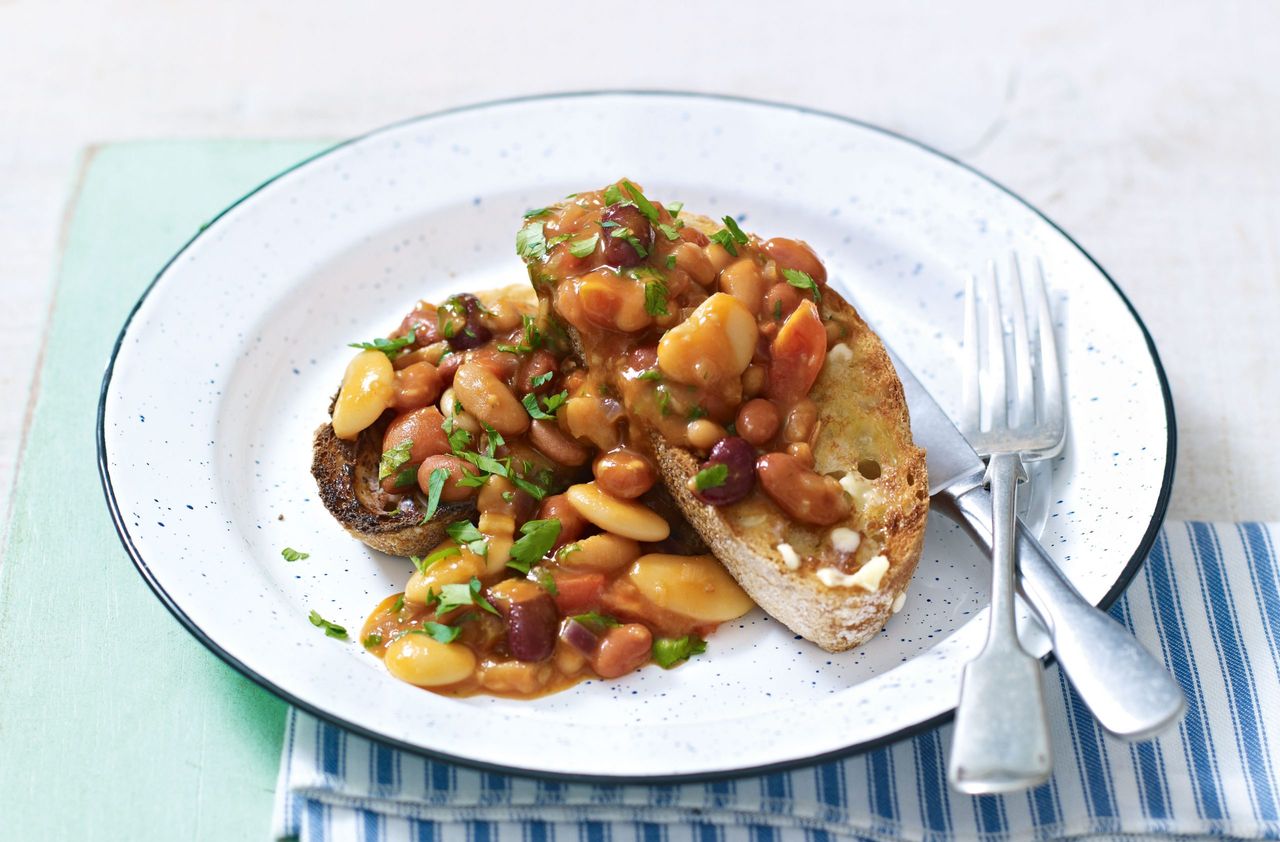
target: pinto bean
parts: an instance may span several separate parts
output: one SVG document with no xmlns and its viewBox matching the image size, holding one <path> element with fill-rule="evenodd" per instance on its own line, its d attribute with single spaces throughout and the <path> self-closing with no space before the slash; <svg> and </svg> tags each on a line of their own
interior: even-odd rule
<svg viewBox="0 0 1280 842">
<path fill-rule="evenodd" d="M 604 635 L 592 660 L 592 667 L 603 678 L 616 678 L 631 672 L 645 664 L 650 658 L 652 646 L 652 634 L 646 626 L 636 623 L 631 623 L 610 629 Z"/>
<path fill-rule="evenodd" d="M 390 406 L 399 411 L 406 411 L 428 406 L 435 403 L 442 390 L 441 379 L 434 365 L 426 361 L 413 364 L 395 371 L 395 393 Z"/>
<path fill-rule="evenodd" d="M 460 458 L 450 455 L 438 455 L 427 457 L 418 468 L 418 483 L 422 492 L 428 495 L 431 472 L 442 467 L 448 472 L 440 497 L 442 502 L 456 502 L 468 499 L 478 493 L 476 488 L 459 485 L 458 481 L 465 477 L 474 476 L 479 472 L 476 468 Z"/>
<path fill-rule="evenodd" d="M 514 436 L 524 433 L 529 427 L 530 418 L 526 410 L 507 385 L 489 369 L 479 364 L 465 363 L 455 373 L 453 388 L 455 395 L 465 409 L 480 421 L 491 426 L 504 436 Z"/>
<path fill-rule="evenodd" d="M 408 440 L 413 441 L 408 464 L 418 464 L 429 456 L 451 452 L 448 439 L 442 428 L 444 418 L 436 407 L 427 406 L 400 415 L 388 426 L 383 438 L 383 452 L 390 450 Z"/>
<path fill-rule="evenodd" d="M 763 251 L 777 263 L 779 269 L 790 269 L 805 272 L 818 284 L 825 284 L 827 279 L 826 269 L 811 247 L 801 241 L 779 237 L 766 240 L 762 246 Z"/>
<path fill-rule="evenodd" d="M 815 473 L 801 459 L 789 454 L 776 452 L 763 455 L 757 460 L 756 467 L 761 486 L 768 496 L 790 517 L 808 524 L 831 525 L 846 518 L 852 509 L 852 502 L 834 478 Z"/>
<path fill-rule="evenodd" d="M 736 416 L 735 427 L 739 435 L 751 444 L 759 447 L 770 441 L 777 432 L 780 424 L 780 419 L 777 407 L 769 401 L 757 398 L 749 401 L 741 406 Z"/>
<path fill-rule="evenodd" d="M 539 419 L 532 421 L 529 431 L 529 440 L 536 448 L 551 460 L 561 465 L 572 466 L 582 465 L 589 457 L 589 451 L 576 441 L 563 433 L 555 421 Z"/>
<path fill-rule="evenodd" d="M 622 446 L 597 457 L 593 465 L 593 471 L 597 484 L 610 495 L 624 499 L 635 499 L 652 488 L 657 478 L 657 472 L 651 461 L 639 452 Z"/>
</svg>

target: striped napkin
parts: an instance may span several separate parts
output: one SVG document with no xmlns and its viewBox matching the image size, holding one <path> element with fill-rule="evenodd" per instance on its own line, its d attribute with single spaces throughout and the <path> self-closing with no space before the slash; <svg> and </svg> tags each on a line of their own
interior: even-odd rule
<svg viewBox="0 0 1280 842">
<path fill-rule="evenodd" d="M 1049 782 L 1025 794 L 971 797 L 951 793 L 945 784 L 950 725 L 850 759 L 785 772 L 713 783 L 664 786 L 607 786 L 552 783 L 479 772 L 426 759 L 362 739 L 294 710 L 289 717 L 276 799 L 274 833 L 309 840 L 426 840 L 446 842 L 823 842 L 830 839 L 905 840 L 1011 840 L 1071 837 L 1124 838 L 1156 834 L 1280 839 L 1280 569 L 1275 543 L 1280 525 L 1168 522 L 1141 572 L 1111 612 L 1170 666 L 1187 694 L 1188 713 L 1179 727 L 1151 741 L 1131 745 L 1104 735 L 1054 666 L 1047 675 L 1056 769 Z"/>
</svg>

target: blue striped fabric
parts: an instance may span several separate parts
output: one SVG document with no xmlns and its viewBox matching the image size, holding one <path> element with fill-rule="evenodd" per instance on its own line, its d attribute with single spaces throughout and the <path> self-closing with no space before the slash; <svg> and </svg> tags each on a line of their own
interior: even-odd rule
<svg viewBox="0 0 1280 842">
<path fill-rule="evenodd" d="M 1275 539 L 1279 525 L 1172 523 L 1167 523 L 1143 569 L 1111 612 L 1169 665 L 1188 695 L 1188 714 L 1178 728 L 1146 743 L 1126 744 L 1103 733 L 1055 667 L 1048 676 L 1056 767 L 1052 780 L 1031 792 L 1006 796 L 966 797 L 947 790 L 945 770 L 949 725 L 846 760 L 759 777 L 679 786 L 591 786 L 511 778 L 431 761 L 357 737 L 294 710 L 289 717 L 276 801 L 275 834 L 313 840 L 488 842 L 827 842 L 831 840 L 1013 840 L 1076 837 L 1127 839 L 1155 834 L 1280 839 L 1280 568 Z"/>
</svg>

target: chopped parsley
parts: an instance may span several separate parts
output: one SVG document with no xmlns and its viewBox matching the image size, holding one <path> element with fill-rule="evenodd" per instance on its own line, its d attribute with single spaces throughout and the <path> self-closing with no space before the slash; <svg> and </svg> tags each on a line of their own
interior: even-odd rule
<svg viewBox="0 0 1280 842">
<path fill-rule="evenodd" d="M 363 350 L 370 350 L 381 351 L 390 358 L 395 356 L 399 351 L 415 341 L 415 331 L 411 330 L 408 334 L 393 339 L 379 338 L 366 342 L 349 343 L 349 347 L 357 348 Z"/>
<path fill-rule="evenodd" d="M 412 439 L 406 439 L 393 447 L 383 452 L 380 457 L 378 479 L 380 481 L 398 472 L 402 465 L 409 461 L 413 443 Z"/>
<path fill-rule="evenodd" d="M 323 628 L 327 636 L 340 639 L 347 639 L 348 635 L 347 630 L 342 626 L 325 619 L 314 610 L 311 610 L 309 614 L 309 621 L 316 627 Z"/>
<path fill-rule="evenodd" d="M 549 371 L 531 378 L 530 383 L 535 389 L 549 382 L 554 377 L 555 371 Z"/>
<path fill-rule="evenodd" d="M 695 488 L 700 491 L 721 486 L 727 481 L 728 473 L 728 465 L 717 463 L 701 470 L 694 476 Z"/>
<path fill-rule="evenodd" d="M 662 376 L 661 372 L 658 368 L 654 368 L 645 371 L 636 377 L 638 380 L 647 381 L 662 381 Z"/>
<path fill-rule="evenodd" d="M 522 315 L 523 327 L 522 342 L 517 345 L 498 343 L 496 346 L 499 351 L 520 354 L 530 353 L 543 345 L 543 337 L 536 325 L 536 321 L 531 315 Z"/>
<path fill-rule="evenodd" d="M 616 184 L 610 185 L 603 190 L 603 200 L 606 205 L 612 205 L 621 203 L 623 199 L 621 192 Z"/>
<path fill-rule="evenodd" d="M 658 277 L 645 283 L 645 311 L 652 316 L 664 316 L 669 315 L 667 304 L 668 289 L 664 279 Z"/>
<path fill-rule="evenodd" d="M 450 524 L 446 527 L 446 531 L 459 545 L 464 546 L 473 553 L 482 557 L 487 556 L 488 542 L 488 537 L 481 533 L 477 527 L 468 521 L 459 521 Z"/>
<path fill-rule="evenodd" d="M 429 621 L 424 623 L 421 629 L 412 630 L 410 633 L 423 634 L 441 643 L 451 643 L 458 637 L 461 632 L 461 628 L 456 626 L 451 626 L 437 622 Z"/>
<path fill-rule="evenodd" d="M 536 579 L 539 585 L 553 597 L 559 594 L 558 588 L 553 577 L 546 569 L 541 569 L 536 572 Z"/>
<path fill-rule="evenodd" d="M 309 558 L 309 553 L 299 551 L 287 546 L 281 552 L 282 557 L 288 562 L 292 562 L 302 560 Z"/>
<path fill-rule="evenodd" d="M 659 213 L 657 209 L 643 194 L 637 186 L 627 180 L 623 180 L 622 184 L 626 191 L 637 208 L 650 222 L 656 223 L 659 218 Z"/>
<path fill-rule="evenodd" d="M 670 269 L 674 269 L 676 265 L 676 258 L 675 254 L 668 254 L 665 261 L 666 268 Z"/>
<path fill-rule="evenodd" d="M 392 607 L 391 612 L 398 614 L 403 609 L 405 602 L 404 594 L 401 593 Z"/>
<path fill-rule="evenodd" d="M 372 649 L 382 644 L 383 640 L 383 636 L 379 633 L 374 632 L 368 635 L 363 639 L 363 644 L 366 649 Z"/>
<path fill-rule="evenodd" d="M 817 284 L 810 275 L 802 271 L 791 269 L 783 269 L 782 272 L 788 284 L 800 290 L 806 290 L 811 292 L 815 301 L 821 303 L 821 297 L 820 290 Z"/>
<path fill-rule="evenodd" d="M 569 394 L 566 390 L 541 400 L 544 407 L 540 407 L 536 393 L 531 392 L 525 395 L 521 401 L 531 418 L 542 420 L 555 420 L 555 413 L 567 400 Z"/>
<path fill-rule="evenodd" d="M 749 242 L 749 238 L 742 230 L 734 219 L 730 216 L 726 216 L 722 218 L 726 227 L 711 235 L 710 239 L 723 247 L 733 256 L 737 256 L 737 245 L 745 245 Z"/>
<path fill-rule="evenodd" d="M 694 655 L 705 653 L 706 649 L 706 642 L 696 635 L 687 635 L 679 638 L 658 638 L 654 640 L 652 652 L 653 658 L 656 663 L 665 669 L 669 669 L 679 662 L 687 659 Z"/>
<path fill-rule="evenodd" d="M 621 239 L 630 244 L 640 258 L 644 258 L 648 255 L 648 251 L 630 229 L 625 227 L 614 225 L 606 225 L 605 227 L 611 228 L 609 237 Z"/>
<path fill-rule="evenodd" d="M 496 615 L 498 611 L 480 594 L 481 586 L 479 579 L 473 576 L 468 584 L 459 584 L 443 585 L 437 602 L 437 614 L 443 614 L 456 608 L 469 605 L 475 605 Z"/>
<path fill-rule="evenodd" d="M 531 222 L 523 227 L 517 232 L 516 241 L 517 255 L 526 260 L 533 260 L 545 256 L 547 249 L 543 223 L 537 222 Z"/>
<path fill-rule="evenodd" d="M 529 520 L 520 527 L 521 537 L 512 544 L 510 551 L 510 558 L 507 562 L 507 566 L 525 574 L 550 551 L 561 531 L 561 524 L 558 519 Z"/>
<path fill-rule="evenodd" d="M 679 239 L 679 234 L 676 227 L 665 223 L 658 223 L 657 227 L 662 234 L 670 241 L 675 241 Z M 674 258 L 674 254 L 669 257 Z"/>
<path fill-rule="evenodd" d="M 453 413 L 443 421 L 442 428 L 448 438 L 451 449 L 455 454 L 465 449 L 472 442 L 472 436 L 470 432 L 457 426 L 456 413 L 456 405 Z"/>
<path fill-rule="evenodd" d="M 447 468 L 440 467 L 432 470 L 428 480 L 428 492 L 427 507 L 422 523 L 429 521 L 434 515 L 438 508 L 442 491 L 449 475 Z"/>
<path fill-rule="evenodd" d="M 568 247 L 568 251 L 575 257 L 584 258 L 592 254 L 595 250 L 599 241 L 599 234 L 596 233 L 585 239 L 571 242 Z"/>
<path fill-rule="evenodd" d="M 704 418 L 707 414 L 706 410 L 697 405 L 691 406 L 686 415 L 686 420 L 692 422 Z"/>
<path fill-rule="evenodd" d="M 665 206 L 673 218 L 678 218 L 679 215 L 684 206 L 684 203 L 680 201 L 673 201 Z"/>
<path fill-rule="evenodd" d="M 523 214 L 523 218 L 528 219 L 536 218 L 536 217 L 544 215 L 549 212 L 550 208 L 545 207 L 528 210 Z"/>
<path fill-rule="evenodd" d="M 662 416 L 666 416 L 670 414 L 670 407 L 671 397 L 669 393 L 665 388 L 661 386 L 657 388 L 658 406 Z"/>
<path fill-rule="evenodd" d="M 445 547 L 430 554 L 424 558 L 413 556 L 409 558 L 419 572 L 423 572 L 430 567 L 441 560 L 456 555 L 460 555 L 461 550 L 457 547 Z"/>
<path fill-rule="evenodd" d="M 610 616 L 591 611 L 591 612 L 574 615 L 569 618 L 579 623 L 598 633 L 606 628 L 615 627 L 620 625 L 619 621 Z"/>
<path fill-rule="evenodd" d="M 561 561 L 565 558 L 573 553 L 581 550 L 581 545 L 576 542 L 567 544 L 559 549 L 556 554 L 556 560 Z"/>
<path fill-rule="evenodd" d="M 417 474 L 417 467 L 411 466 L 399 471 L 396 476 L 395 483 L 395 487 L 402 487 L 410 485 L 416 482 Z"/>
<path fill-rule="evenodd" d="M 782 321 L 782 304 L 781 299 L 775 299 L 773 310 L 773 316 L 775 321 Z"/>
</svg>

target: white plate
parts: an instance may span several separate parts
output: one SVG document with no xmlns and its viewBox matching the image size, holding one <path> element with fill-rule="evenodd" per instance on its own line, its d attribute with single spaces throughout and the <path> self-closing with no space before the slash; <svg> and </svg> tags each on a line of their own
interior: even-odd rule
<svg viewBox="0 0 1280 842">
<path fill-rule="evenodd" d="M 345 534 L 320 504 L 309 470 L 311 436 L 351 354 L 345 343 L 386 334 L 415 299 L 523 281 L 513 242 L 522 210 L 627 175 L 654 195 L 715 216 L 732 213 L 756 233 L 803 237 L 945 407 L 956 406 L 962 276 L 1012 248 L 1041 256 L 1056 296 L 1071 415 L 1069 455 L 1055 465 L 1045 542 L 1087 598 L 1102 603 L 1119 592 L 1144 554 L 1163 513 L 1172 471 L 1172 413 L 1163 373 L 1144 329 L 1115 285 L 1071 240 L 1028 205 L 977 173 L 909 140 L 844 118 L 758 102 L 682 94 L 605 93 L 527 99 L 479 106 L 417 119 L 338 146 L 270 181 L 225 212 L 165 266 L 125 326 L 104 380 L 99 426 L 102 478 L 123 542 L 156 594 L 197 637 L 236 668 L 289 701 L 351 729 L 435 756 L 537 775 L 612 778 L 703 776 L 786 765 L 869 747 L 939 721 L 954 709 L 959 668 L 981 640 L 986 564 L 949 523 L 935 517 L 905 607 L 878 637 L 849 654 L 826 654 L 757 612 L 713 636 L 709 653 L 669 673 L 652 666 L 616 682 L 592 682 L 537 701 L 444 698 L 394 680 L 358 643 L 330 640 L 306 620 L 311 608 L 354 631 L 380 598 L 404 588 L 409 563 L 374 553 Z M 280 557 L 285 545 L 308 551 L 310 559 L 289 564 Z"/>
</svg>

